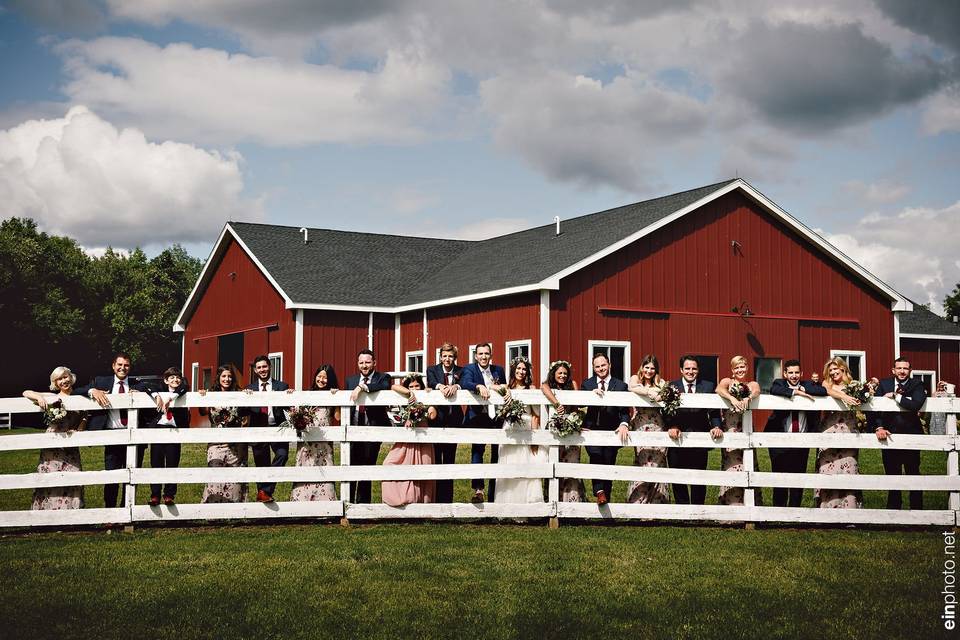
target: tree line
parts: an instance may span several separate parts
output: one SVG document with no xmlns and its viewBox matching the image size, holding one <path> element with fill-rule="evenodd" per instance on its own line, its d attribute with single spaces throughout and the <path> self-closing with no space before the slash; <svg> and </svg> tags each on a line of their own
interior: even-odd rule
<svg viewBox="0 0 960 640">
<path fill-rule="evenodd" d="M 108 248 L 100 258 L 87 254 L 73 238 L 42 233 L 32 219 L 12 218 L 0 222 L 0 306 L 2 353 L 7 365 L 0 368 L 0 396 L 18 395 L 24 389 L 46 389 L 50 372 L 56 365 L 68 365 L 83 383 L 97 373 L 108 372 L 112 354 L 120 349 L 130 354 L 137 374 L 155 374 L 181 361 L 181 336 L 171 329 L 202 268 L 202 261 L 189 255 L 180 245 L 173 245 L 150 259 L 139 247 L 128 254 Z"/>
</svg>

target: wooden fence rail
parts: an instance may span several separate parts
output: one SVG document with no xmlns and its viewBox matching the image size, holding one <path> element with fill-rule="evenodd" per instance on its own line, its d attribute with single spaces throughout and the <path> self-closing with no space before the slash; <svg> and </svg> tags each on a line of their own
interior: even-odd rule
<svg viewBox="0 0 960 640">
<path fill-rule="evenodd" d="M 138 428 L 138 412 L 130 411 L 127 429 L 91 432 L 18 434 L 0 437 L 0 454 L 5 451 L 120 445 L 127 446 L 127 468 L 110 471 L 10 474 L 0 475 L 0 490 L 127 483 L 123 508 L 46 511 L 0 511 L 0 527 L 58 526 L 192 520 L 336 517 L 352 520 L 426 518 L 534 518 L 680 520 L 735 522 L 777 522 L 821 524 L 957 525 L 960 508 L 960 475 L 955 414 L 960 413 L 960 398 L 930 398 L 923 411 L 949 414 L 946 435 L 894 435 L 882 443 L 873 434 L 755 433 L 752 428 L 753 409 L 844 410 L 844 405 L 830 398 L 788 399 L 766 395 L 752 401 L 743 418 L 743 433 L 728 433 L 715 440 L 707 433 L 685 433 L 676 441 L 664 433 L 630 433 L 626 445 L 611 431 L 588 431 L 561 439 L 545 429 L 534 431 L 466 428 L 455 425 L 407 430 L 395 426 L 363 427 L 349 425 L 350 396 L 345 392 L 239 392 L 205 394 L 189 393 L 175 401 L 175 407 L 238 406 L 341 406 L 344 425 L 309 429 L 299 441 L 329 441 L 341 447 L 340 465 L 319 467 L 216 467 L 160 469 L 136 468 L 136 446 L 155 443 L 298 442 L 298 435 L 289 427 L 227 429 L 198 427 L 188 429 Z M 537 478 L 547 481 L 547 501 L 529 504 L 414 504 L 403 507 L 349 503 L 346 483 L 363 480 L 471 479 L 476 478 Z M 756 450 L 770 447 L 791 448 L 905 449 L 946 452 L 947 475 L 918 476 L 791 474 L 753 471 Z M 182 504 L 154 507 L 136 504 L 135 486 L 153 483 L 259 482 L 340 482 L 343 500 L 322 502 L 289 502 L 226 504 Z M 491 464 L 368 466 L 350 465 L 350 445 L 355 442 L 395 442 L 440 443 L 528 444 L 548 447 L 549 463 L 534 465 Z M 559 502 L 559 478 L 601 479 L 745 487 L 745 505 L 606 504 Z M 559 447 L 565 445 L 725 448 L 744 449 L 744 472 L 563 463 L 559 462 Z M 760 506 L 754 498 L 757 488 L 790 487 L 862 490 L 914 490 L 950 492 L 949 509 L 902 511 L 879 509 L 827 509 Z M 558 392 L 561 403 L 576 406 L 657 406 L 629 392 L 610 392 L 601 397 L 592 392 Z M 451 400 L 435 392 L 417 392 L 417 399 L 429 405 L 482 405 L 489 403 L 464 391 Z M 140 392 L 108 396 L 114 408 L 155 410 L 152 400 Z M 683 407 L 727 409 L 727 402 L 714 394 L 683 395 Z M 358 404 L 366 406 L 398 406 L 407 400 L 392 391 L 365 395 Z M 0 412 L 29 413 L 40 410 L 24 398 L 0 399 Z M 86 398 L 74 395 L 62 403 L 70 410 L 96 410 L 100 407 Z M 539 391 L 514 392 L 514 396 L 543 410 L 547 401 Z M 892 400 L 880 398 L 865 407 L 869 411 L 891 412 L 901 410 Z M 489 404 L 500 404 L 504 400 L 494 395 Z"/>
</svg>

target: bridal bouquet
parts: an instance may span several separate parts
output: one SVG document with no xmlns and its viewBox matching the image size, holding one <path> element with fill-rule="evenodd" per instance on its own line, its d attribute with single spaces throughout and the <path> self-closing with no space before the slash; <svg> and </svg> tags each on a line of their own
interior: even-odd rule
<svg viewBox="0 0 960 640">
<path fill-rule="evenodd" d="M 873 387 L 858 380 L 854 380 L 844 385 L 843 392 L 857 400 L 862 404 L 870 401 L 874 394 Z"/>
<path fill-rule="evenodd" d="M 522 422 L 522 418 L 526 412 L 526 406 L 522 401 L 515 399 L 510 399 L 500 406 L 496 414 L 496 419 L 505 422 L 511 422 L 518 425 Z"/>
<path fill-rule="evenodd" d="M 729 392 L 731 396 L 738 400 L 743 400 L 750 397 L 751 393 L 748 385 L 734 380 L 729 387 Z"/>
<path fill-rule="evenodd" d="M 583 422 L 586 411 L 585 407 L 576 411 L 564 413 L 565 414 L 554 413 L 548 422 L 548 428 L 558 436 L 563 437 L 581 433 L 583 426 Z"/>
<path fill-rule="evenodd" d="M 422 402 L 411 402 L 400 407 L 397 414 L 400 422 L 406 427 L 415 427 L 427 419 L 427 408 Z"/>
<path fill-rule="evenodd" d="M 660 389 L 657 399 L 662 405 L 660 412 L 663 417 L 673 417 L 677 412 L 681 406 L 681 399 L 680 392 L 677 388 L 670 384 L 664 384 Z"/>
<path fill-rule="evenodd" d="M 315 417 L 315 407 L 294 407 L 289 410 L 287 419 L 279 426 L 284 427 L 294 427 L 298 437 L 306 430 L 313 425 Z"/>
<path fill-rule="evenodd" d="M 210 411 L 210 421 L 212 427 L 218 428 L 241 427 L 241 420 L 239 412 L 236 407 L 213 407 Z"/>
<path fill-rule="evenodd" d="M 46 424 L 50 426 L 55 426 L 63 421 L 67 416 L 67 410 L 58 404 L 56 405 L 48 405 L 43 411 L 43 419 Z"/>
</svg>

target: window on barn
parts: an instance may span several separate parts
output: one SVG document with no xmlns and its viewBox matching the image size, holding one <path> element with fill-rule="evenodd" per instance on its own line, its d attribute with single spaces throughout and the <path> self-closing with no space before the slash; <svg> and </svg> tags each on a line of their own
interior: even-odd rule
<svg viewBox="0 0 960 640">
<path fill-rule="evenodd" d="M 707 380 L 716 384 L 718 381 L 718 363 L 719 357 L 716 355 L 704 355 L 694 354 L 694 357 L 697 361 L 699 370 L 698 375 L 698 380 Z"/>
<path fill-rule="evenodd" d="M 934 395 L 936 388 L 936 372 L 931 370 L 911 370 L 911 378 L 918 378 L 922 380 L 928 396 L 932 397 Z"/>
<path fill-rule="evenodd" d="M 406 364 L 406 372 L 416 372 L 423 373 L 425 372 L 424 365 L 424 351 L 416 351 L 406 352 L 405 358 Z"/>
<path fill-rule="evenodd" d="M 213 375 L 212 368 L 204 368 L 202 371 L 202 389 L 211 389 Z"/>
<path fill-rule="evenodd" d="M 268 354 L 268 358 L 270 362 L 271 370 L 271 378 L 278 381 L 282 379 L 282 363 L 283 356 L 282 352 L 273 352 Z M 252 377 L 251 380 L 255 378 Z"/>
<path fill-rule="evenodd" d="M 200 381 L 200 370 L 199 363 L 195 362 L 191 364 L 191 391 L 195 392 L 199 390 L 198 385 Z"/>
<path fill-rule="evenodd" d="M 593 376 L 592 362 L 595 355 L 602 353 L 609 359 L 611 375 L 624 381 L 628 380 L 631 374 L 630 365 L 630 341 L 615 341 L 589 340 L 588 345 L 587 361 L 588 365 L 588 372 L 585 376 Z"/>
<path fill-rule="evenodd" d="M 522 357 L 526 359 L 529 363 L 530 359 L 531 347 L 532 341 L 528 339 L 526 340 L 509 341 L 505 343 L 505 352 L 507 355 L 505 366 L 509 366 L 515 358 Z"/>
<path fill-rule="evenodd" d="M 864 382 L 866 381 L 866 351 L 830 350 L 830 358 L 839 357 L 843 359 L 847 364 L 850 370 L 852 378 Z"/>
<path fill-rule="evenodd" d="M 768 394 L 773 381 L 778 378 L 782 377 L 782 360 L 779 358 L 756 358 L 754 366 L 755 378 L 761 389 L 761 393 Z"/>
</svg>

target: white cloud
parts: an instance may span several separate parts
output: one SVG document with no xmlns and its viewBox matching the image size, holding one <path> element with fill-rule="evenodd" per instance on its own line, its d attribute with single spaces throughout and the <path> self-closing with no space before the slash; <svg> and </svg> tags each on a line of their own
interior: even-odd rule
<svg viewBox="0 0 960 640">
<path fill-rule="evenodd" d="M 861 219 L 855 228 L 841 233 L 830 234 L 820 231 L 830 242 L 897 290 L 919 303 L 929 303 L 934 311 L 941 312 L 944 297 L 960 279 L 960 260 L 957 256 L 957 230 L 960 226 L 960 201 L 944 208 L 906 208 L 894 215 L 871 214 Z"/>
<path fill-rule="evenodd" d="M 211 144 L 232 144 L 243 140 L 283 146 L 333 142 L 338 143 L 378 142 L 397 143 L 421 141 L 427 126 L 443 106 L 449 70 L 429 60 L 414 46 L 388 51 L 377 70 L 372 72 L 265 57 L 253 57 L 178 43 L 160 47 L 138 39 L 107 37 L 85 42 L 72 40 L 59 46 L 69 80 L 63 90 L 75 102 L 87 105 L 114 121 L 136 125 L 152 136 L 189 139 Z"/>
<path fill-rule="evenodd" d="M 910 193 L 910 186 L 901 183 L 885 180 L 869 183 L 857 180 L 843 182 L 842 188 L 849 194 L 866 204 L 879 205 L 889 204 L 900 200 Z"/>
<path fill-rule="evenodd" d="M 152 143 L 138 129 L 118 129 L 83 106 L 76 106 L 60 119 L 27 121 L 0 133 L 0 200 L 3 216 L 33 217 L 45 231 L 71 236 L 87 247 L 99 248 L 109 245 L 126 248 L 162 243 L 187 242 L 213 237 L 227 219 L 262 219 L 262 203 L 243 198 L 242 158 L 236 153 L 225 154 L 171 141 Z"/>
<path fill-rule="evenodd" d="M 922 117 L 922 131 L 928 135 L 937 135 L 941 133 L 953 133 L 960 132 L 960 86 L 953 86 L 934 95 L 925 104 Z"/>
</svg>

